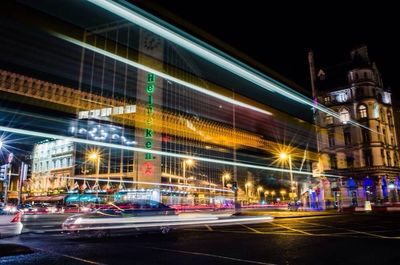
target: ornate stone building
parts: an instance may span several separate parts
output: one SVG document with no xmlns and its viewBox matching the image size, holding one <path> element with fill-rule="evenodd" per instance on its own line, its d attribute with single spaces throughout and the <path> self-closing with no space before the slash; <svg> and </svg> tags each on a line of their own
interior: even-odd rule
<svg viewBox="0 0 400 265">
<path fill-rule="evenodd" d="M 330 174 L 342 177 L 331 182 L 330 190 L 333 198 L 336 202 L 341 202 L 343 206 L 363 206 L 366 200 L 376 202 L 394 202 L 399 200 L 399 158 L 397 138 L 390 90 L 384 88 L 380 74 L 375 64 L 370 61 L 366 45 L 351 51 L 351 61 L 332 67 L 313 68 L 313 58 L 310 62 L 312 79 L 314 83 L 318 102 L 325 105 L 338 114 L 339 119 L 321 112 L 316 114 L 316 121 L 320 128 L 320 143 L 321 161 L 325 174 Z M 351 120 L 359 124 L 352 124 Z"/>
</svg>

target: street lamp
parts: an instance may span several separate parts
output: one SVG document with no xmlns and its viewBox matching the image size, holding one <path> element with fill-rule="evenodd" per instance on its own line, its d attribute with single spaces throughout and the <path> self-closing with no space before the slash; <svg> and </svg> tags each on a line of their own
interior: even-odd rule
<svg viewBox="0 0 400 265">
<path fill-rule="evenodd" d="M 280 193 L 282 197 L 283 202 L 285 199 L 285 197 L 284 197 L 286 193 L 286 191 L 285 190 L 281 190 Z"/>
<path fill-rule="evenodd" d="M 96 184 L 99 185 L 98 182 L 100 166 L 100 161 L 101 157 L 98 151 L 91 151 L 88 156 L 89 160 L 92 160 L 95 164 L 96 162 Z M 96 192 L 96 197 L 98 197 L 98 188 L 100 187 L 97 187 Z"/>
<path fill-rule="evenodd" d="M 231 177 L 229 173 L 225 173 L 224 175 L 223 173 L 222 180 L 222 189 L 226 188 L 225 187 L 225 180 L 230 180 Z"/>
<path fill-rule="evenodd" d="M 258 186 L 257 189 L 258 195 L 261 202 L 261 192 L 263 191 L 263 187 L 262 186 Z"/>
<path fill-rule="evenodd" d="M 193 165 L 194 164 L 194 160 L 190 159 L 186 159 L 184 160 L 183 161 L 183 173 L 184 185 L 187 185 L 186 172 L 186 167 L 189 166 L 189 167 Z"/>
<path fill-rule="evenodd" d="M 281 160 L 288 160 L 289 167 L 290 181 L 290 192 L 291 198 L 295 199 L 294 193 L 294 189 L 295 191 L 293 176 L 292 167 L 292 163 L 291 154 L 287 154 L 286 152 L 281 152 L 279 156 Z"/>
<path fill-rule="evenodd" d="M 264 192 L 264 195 L 267 200 L 269 194 L 271 193 L 267 190 L 267 191 Z"/>
<path fill-rule="evenodd" d="M 245 185 L 245 190 L 248 201 L 249 199 L 249 189 L 252 185 L 252 183 L 248 181 Z"/>
<path fill-rule="evenodd" d="M 271 190 L 271 195 L 272 201 L 273 201 L 275 194 L 276 194 L 274 190 L 272 192 Z"/>
</svg>

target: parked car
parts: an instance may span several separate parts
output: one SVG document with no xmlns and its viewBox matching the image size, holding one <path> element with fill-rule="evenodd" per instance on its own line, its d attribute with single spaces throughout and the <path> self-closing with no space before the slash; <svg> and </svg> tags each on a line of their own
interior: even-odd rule
<svg viewBox="0 0 400 265">
<path fill-rule="evenodd" d="M 18 235 L 21 234 L 22 228 L 23 228 L 23 224 L 21 222 L 22 212 L 20 211 L 16 212 L 18 213 L 13 213 L 7 212 L 2 209 L 0 209 L 0 238 L 1 238 Z"/>
</svg>

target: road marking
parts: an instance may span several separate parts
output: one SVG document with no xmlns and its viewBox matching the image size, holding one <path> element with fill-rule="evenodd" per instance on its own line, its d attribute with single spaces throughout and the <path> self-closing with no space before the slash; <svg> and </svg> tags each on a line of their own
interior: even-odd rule
<svg viewBox="0 0 400 265">
<path fill-rule="evenodd" d="M 100 265 L 106 265 L 105 263 L 101 263 L 93 261 L 92 261 L 85 259 L 80 258 L 73 256 L 63 254 L 59 254 L 59 255 L 72 259 L 80 261 L 91 264 Z M 58 254 L 57 252 L 56 254 Z"/>
<path fill-rule="evenodd" d="M 224 256 L 206 253 L 198 252 L 187 251 L 171 249 L 167 249 L 155 247 L 142 247 L 145 248 L 157 250 L 172 252 L 186 254 L 201 256 L 216 258 L 234 261 L 243 263 L 247 263 L 265 265 L 276 265 L 276 264 L 250 260 L 243 259 L 231 257 Z"/>
<path fill-rule="evenodd" d="M 247 229 L 256 233 L 260 233 L 258 234 L 263 233 L 253 228 L 243 224 L 240 224 L 241 226 L 246 228 Z"/>
<path fill-rule="evenodd" d="M 350 229 L 325 225 L 314 223 L 307 222 L 303 221 L 299 221 L 300 223 L 309 224 L 309 225 L 325 227 L 330 228 L 343 230 L 354 233 L 358 234 L 362 234 L 378 238 L 385 239 L 392 239 L 393 237 L 382 236 L 380 235 L 375 234 L 362 231 L 361 231 Z"/>
<path fill-rule="evenodd" d="M 213 230 L 209 225 L 205 225 L 205 226 L 209 231 L 213 231 Z"/>
<path fill-rule="evenodd" d="M 313 234 L 297 229 L 296 229 L 283 225 L 271 222 L 270 224 L 273 225 L 285 228 L 286 229 L 296 232 L 297 232 L 307 235 L 313 235 Z"/>
</svg>

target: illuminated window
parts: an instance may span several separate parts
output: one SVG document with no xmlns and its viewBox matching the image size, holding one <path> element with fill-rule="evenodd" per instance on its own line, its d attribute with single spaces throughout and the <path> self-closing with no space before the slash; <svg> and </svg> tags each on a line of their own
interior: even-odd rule
<svg viewBox="0 0 400 265">
<path fill-rule="evenodd" d="M 342 92 L 344 93 L 339 93 L 336 98 L 337 101 L 340 102 L 346 102 L 348 98 L 348 97 L 347 93 L 346 93 Z"/>
<path fill-rule="evenodd" d="M 324 97 L 324 101 L 326 105 L 327 104 L 330 103 L 331 99 L 329 96 L 325 96 L 327 97 Z"/>
<path fill-rule="evenodd" d="M 346 109 L 344 108 L 339 111 L 340 121 L 343 123 L 347 123 L 350 119 L 349 111 Z"/>
<path fill-rule="evenodd" d="M 125 107 L 125 113 L 135 113 L 136 111 L 136 105 L 129 105 Z"/>
<path fill-rule="evenodd" d="M 325 121 L 327 125 L 329 125 L 333 124 L 333 117 L 331 116 L 326 116 Z"/>
<path fill-rule="evenodd" d="M 358 111 L 360 119 L 367 118 L 368 114 L 367 116 L 367 107 L 365 105 L 361 105 L 358 107 Z"/>
</svg>

